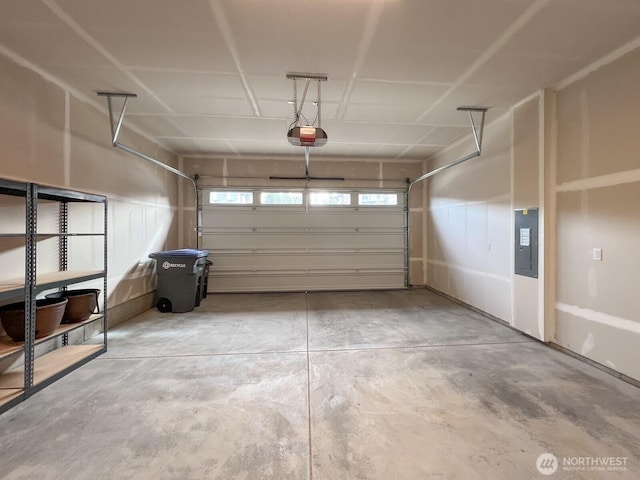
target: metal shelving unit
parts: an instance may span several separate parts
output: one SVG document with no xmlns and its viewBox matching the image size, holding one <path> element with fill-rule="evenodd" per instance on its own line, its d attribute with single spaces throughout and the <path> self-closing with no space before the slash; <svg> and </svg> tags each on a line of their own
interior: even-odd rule
<svg viewBox="0 0 640 480">
<path fill-rule="evenodd" d="M 8 337 L 0 337 L 0 362 L 22 354 L 23 361 L 21 366 L 0 373 L 0 413 L 4 412 L 53 382 L 106 351 L 107 343 L 107 197 L 51 187 L 0 179 L 0 195 L 24 198 L 25 227 L 23 232 L 0 232 L 0 239 L 10 239 L 15 243 L 20 241 L 24 250 L 24 277 L 0 280 L 0 304 L 19 298 L 25 302 L 25 342 L 14 342 Z M 92 316 L 86 321 L 73 324 L 64 324 L 47 337 L 35 339 L 36 296 L 48 290 L 57 289 L 97 279 L 103 279 L 103 298 L 101 314 Z M 98 238 L 102 240 L 103 257 L 101 261 L 101 268 L 93 270 L 68 270 L 69 253 L 68 240 L 77 237 Z M 103 228 L 98 232 L 69 232 L 69 206 L 73 203 L 90 203 L 102 206 Z M 59 264 L 58 271 L 39 274 L 37 270 L 38 242 L 53 238 L 59 238 Z M 39 201 L 59 203 L 59 227 L 57 232 L 38 232 L 38 205 Z M 69 333 L 100 321 L 102 330 L 102 341 L 69 345 Z M 62 346 L 37 356 L 36 346 L 53 340 L 62 337 Z"/>
</svg>

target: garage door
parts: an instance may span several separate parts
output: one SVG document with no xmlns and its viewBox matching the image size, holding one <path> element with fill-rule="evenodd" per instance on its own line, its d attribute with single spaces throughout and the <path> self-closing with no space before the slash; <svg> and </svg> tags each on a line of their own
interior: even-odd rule
<svg viewBox="0 0 640 480">
<path fill-rule="evenodd" d="M 403 288 L 405 280 L 405 260 L 406 242 L 404 205 L 405 197 L 402 191 L 378 190 L 280 190 L 202 189 L 201 194 L 202 248 L 210 250 L 213 266 L 210 271 L 209 292 L 302 291 Z"/>
</svg>

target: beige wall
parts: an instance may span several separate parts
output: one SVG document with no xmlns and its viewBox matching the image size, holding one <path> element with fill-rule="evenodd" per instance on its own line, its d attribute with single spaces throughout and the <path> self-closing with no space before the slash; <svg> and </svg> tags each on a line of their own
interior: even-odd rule
<svg viewBox="0 0 640 480">
<path fill-rule="evenodd" d="M 306 185 L 310 188 L 386 188 L 407 190 L 406 178 L 415 179 L 424 171 L 424 162 L 406 162 L 390 160 L 354 160 L 317 158 L 311 150 L 309 169 L 310 175 L 314 177 L 344 177 L 344 181 L 331 181 L 277 180 L 268 178 L 274 176 L 296 177 L 305 175 L 304 149 L 300 149 L 300 157 L 296 159 L 217 158 L 202 156 L 194 157 L 186 156 L 181 159 L 181 164 L 185 172 L 190 175 L 199 174 L 198 184 L 203 187 L 210 186 L 289 188 L 300 188 Z M 412 191 L 409 203 L 410 212 L 410 283 L 414 285 L 425 285 L 425 271 L 424 212 L 425 197 L 423 187 L 419 186 Z"/>
<path fill-rule="evenodd" d="M 545 209 L 542 200 L 541 188 L 545 179 L 544 172 L 540 172 L 541 158 L 541 130 L 539 124 L 543 98 L 540 94 L 514 107 L 511 112 L 512 126 L 512 181 L 511 190 L 512 200 L 510 218 L 515 215 L 514 210 L 538 208 L 539 228 L 538 247 L 539 251 L 538 278 L 512 274 L 512 299 L 513 311 L 512 326 L 540 340 L 545 340 L 544 321 L 544 300 L 543 293 L 545 276 L 543 258 L 545 253 L 544 228 Z M 515 254 L 515 230 L 513 231 L 513 242 L 514 246 L 510 253 L 510 264 Z"/>
<path fill-rule="evenodd" d="M 508 322 L 512 322 L 511 287 L 511 166 L 511 118 L 491 119 L 492 121 L 485 130 L 483 154 L 433 177 L 428 182 L 428 210 L 426 215 L 428 244 L 428 264 L 427 271 L 428 285 L 461 300 Z M 475 151 L 475 145 L 470 141 L 465 141 L 433 157 L 429 164 L 430 169 L 449 163 Z"/>
<path fill-rule="evenodd" d="M 640 378 L 640 305 L 638 298 L 638 273 L 640 269 L 640 252 L 637 247 L 640 236 L 640 164 L 638 157 L 640 146 L 637 117 L 640 110 L 640 50 L 636 50 L 557 91 L 557 268 L 556 343 L 639 380 Z M 602 261 L 593 261 L 593 248 L 602 248 Z"/>
<path fill-rule="evenodd" d="M 177 177 L 150 163 L 111 148 L 108 117 L 92 105 L 83 101 L 61 87 L 3 57 L 0 57 L 0 168 L 0 177 L 49 185 L 105 195 L 109 198 L 108 227 L 109 307 L 115 307 L 145 295 L 154 289 L 153 264 L 147 254 L 160 249 L 175 248 L 194 241 L 195 236 L 179 229 L 180 206 L 193 209 L 193 202 L 179 200 L 179 189 L 188 189 Z M 177 157 L 124 127 L 120 139 L 122 143 L 177 167 Z M 21 277 L 24 273 L 23 253 L 19 246 L 4 240 L 0 245 L 0 256 L 5 267 L 0 275 L 4 278 Z M 41 272 L 57 268 L 57 243 L 47 240 L 38 243 L 38 267 Z M 24 208 L 20 203 L 3 197 L 2 221 L 12 219 L 24 227 Z M 70 248 L 71 263 L 81 264 L 94 256 L 95 245 L 71 243 Z M 100 212 L 88 210 L 72 213 L 71 222 L 85 221 L 94 224 L 102 222 Z M 56 224 L 57 209 L 41 205 L 38 221 Z M 96 97 L 96 103 L 101 104 L 103 100 Z"/>
<path fill-rule="evenodd" d="M 428 185 L 428 285 L 498 317 L 534 337 L 555 343 L 630 377 L 640 379 L 640 321 L 637 274 L 640 270 L 640 251 L 636 247 L 640 234 L 640 164 L 637 159 L 640 145 L 636 119 L 640 106 L 640 50 L 635 50 L 556 90 L 548 89 L 513 107 L 506 117 L 490 120 L 483 155 L 433 178 Z M 513 209 L 539 207 L 540 221 L 540 248 L 539 279 L 513 275 Z M 430 159 L 430 168 L 452 161 L 473 150 L 469 140 Z M 602 261 L 593 260 L 594 248 L 602 249 Z"/>
</svg>

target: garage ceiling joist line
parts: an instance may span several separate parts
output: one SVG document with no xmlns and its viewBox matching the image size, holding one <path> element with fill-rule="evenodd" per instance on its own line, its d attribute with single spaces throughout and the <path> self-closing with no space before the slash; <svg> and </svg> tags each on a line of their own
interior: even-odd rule
<svg viewBox="0 0 640 480">
<path fill-rule="evenodd" d="M 197 200 L 198 194 L 196 180 L 183 172 L 154 158 L 140 152 L 117 141 L 122 126 L 129 98 L 136 98 L 137 94 L 122 92 L 111 92 L 99 91 L 96 95 L 106 97 L 107 99 L 112 142 L 113 147 L 118 148 L 130 154 L 150 162 L 172 173 L 189 180 L 194 188 L 194 193 L 195 205 L 197 206 Z M 117 121 L 114 121 L 114 117 L 112 101 L 113 97 L 118 98 L 123 98 L 123 104 L 119 115 Z M 196 231 L 199 232 L 199 216 L 196 207 Z"/>
</svg>

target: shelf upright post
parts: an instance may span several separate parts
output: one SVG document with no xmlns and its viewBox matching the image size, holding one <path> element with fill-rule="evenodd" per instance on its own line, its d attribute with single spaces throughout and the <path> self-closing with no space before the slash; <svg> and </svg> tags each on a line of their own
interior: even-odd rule
<svg viewBox="0 0 640 480">
<path fill-rule="evenodd" d="M 68 238 L 66 235 L 68 232 L 68 217 L 69 209 L 68 202 L 62 201 L 59 206 L 59 233 L 63 234 L 59 240 L 59 271 L 68 271 Z M 68 346 L 68 335 L 66 332 L 62 337 L 62 342 L 63 346 Z"/>
<path fill-rule="evenodd" d="M 59 271 L 68 271 L 68 237 L 64 234 L 68 233 L 68 215 L 69 211 L 68 202 L 61 202 L 59 208 L 59 233 L 63 234 L 59 239 Z"/>
<path fill-rule="evenodd" d="M 404 215 L 403 220 L 404 224 L 403 228 L 404 234 L 404 266 L 405 288 L 409 288 L 410 284 L 410 253 L 409 248 L 410 240 L 410 208 L 409 201 L 410 199 L 408 191 L 404 191 Z"/>
<path fill-rule="evenodd" d="M 107 287 L 108 269 L 108 199 L 105 197 L 103 204 L 103 223 L 104 221 L 103 230 L 103 269 L 104 273 L 103 280 L 103 293 L 104 291 L 103 300 L 103 342 L 106 350 L 107 346 L 107 335 L 108 321 L 107 317 L 108 293 Z"/>
<path fill-rule="evenodd" d="M 26 201 L 26 222 L 25 269 L 25 332 L 24 355 L 24 390 L 25 398 L 30 395 L 30 391 L 33 386 L 34 366 L 34 351 L 36 304 L 36 245 L 37 223 L 37 186 L 32 183 L 27 184 Z"/>
</svg>

